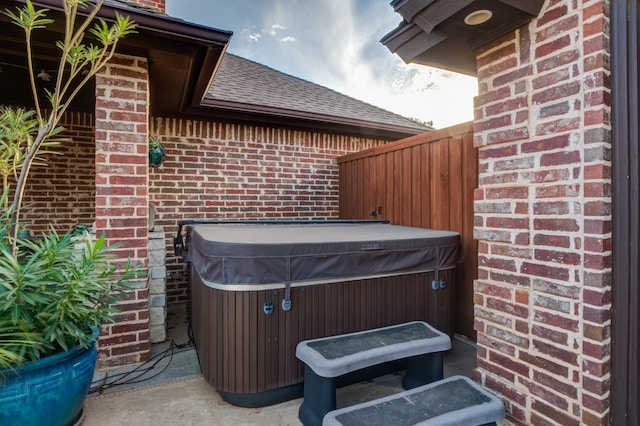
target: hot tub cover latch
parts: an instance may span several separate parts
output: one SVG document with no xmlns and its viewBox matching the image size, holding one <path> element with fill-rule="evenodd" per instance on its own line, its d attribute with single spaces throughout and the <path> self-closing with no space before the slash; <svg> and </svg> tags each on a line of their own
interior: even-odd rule
<svg viewBox="0 0 640 426">
<path fill-rule="evenodd" d="M 288 281 L 286 284 L 285 282 L 285 297 L 282 301 L 282 309 L 285 311 L 289 311 L 291 308 L 290 289 L 291 285 Z"/>
<path fill-rule="evenodd" d="M 290 295 L 291 279 L 291 258 L 287 256 L 286 261 L 286 271 L 285 292 L 285 296 L 281 304 L 283 311 L 289 311 L 291 308 L 291 299 Z"/>
</svg>

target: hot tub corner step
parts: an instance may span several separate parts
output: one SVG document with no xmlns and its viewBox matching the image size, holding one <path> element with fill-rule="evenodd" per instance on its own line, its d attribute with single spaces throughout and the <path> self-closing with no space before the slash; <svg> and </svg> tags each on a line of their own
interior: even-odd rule
<svg viewBox="0 0 640 426">
<path fill-rule="evenodd" d="M 498 398 L 487 391 L 479 384 L 464 376 L 454 376 L 433 383 L 385 397 L 329 412 L 323 419 L 323 426 L 332 426 L 336 425 L 349 426 L 384 426 L 393 424 L 412 425 L 446 425 L 463 424 L 468 426 L 491 424 L 505 417 L 504 405 Z"/>
</svg>

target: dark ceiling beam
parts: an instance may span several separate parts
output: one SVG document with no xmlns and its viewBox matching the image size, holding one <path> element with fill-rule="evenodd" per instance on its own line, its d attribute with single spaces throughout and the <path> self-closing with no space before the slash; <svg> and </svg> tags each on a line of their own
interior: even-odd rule
<svg viewBox="0 0 640 426">
<path fill-rule="evenodd" d="M 532 16 L 537 16 L 541 8 L 544 3 L 544 0 L 500 0 L 501 2 L 523 11 L 527 13 Z"/>
<path fill-rule="evenodd" d="M 391 6 L 393 7 L 395 12 L 401 15 L 407 22 L 411 22 L 414 16 L 418 14 L 422 10 L 430 4 L 437 0 L 425 0 L 421 1 L 409 0 L 395 0 L 391 2 Z"/>
<path fill-rule="evenodd" d="M 428 33 L 431 33 L 436 27 L 446 20 L 450 18 L 458 12 L 473 3 L 474 0 L 449 0 L 445 2 L 434 2 L 420 11 L 419 13 L 415 15 L 412 21 L 414 23 L 423 30 Z"/>
</svg>

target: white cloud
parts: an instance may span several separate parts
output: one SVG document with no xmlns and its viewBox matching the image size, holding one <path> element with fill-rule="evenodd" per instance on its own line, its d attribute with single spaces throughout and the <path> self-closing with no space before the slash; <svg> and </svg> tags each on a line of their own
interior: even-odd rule
<svg viewBox="0 0 640 426">
<path fill-rule="evenodd" d="M 386 1 L 344 0 L 305 1 L 299 0 L 233 0 L 167 0 L 167 8 L 170 14 L 179 10 L 184 13 L 174 15 L 215 27 L 235 31 L 228 51 L 290 74 L 295 75 L 353 97 L 403 115 L 427 121 L 433 120 L 437 128 L 473 119 L 473 97 L 477 91 L 477 84 L 474 78 L 422 66 L 405 64 L 378 41 L 396 26 L 401 18 Z"/>
<path fill-rule="evenodd" d="M 261 34 L 259 33 L 251 33 L 247 36 L 247 40 L 248 40 L 251 42 L 258 42 L 261 37 Z"/>
<path fill-rule="evenodd" d="M 273 26 L 272 24 L 270 30 L 262 30 L 272 36 L 274 36 L 276 35 L 278 31 L 285 30 L 286 28 L 285 26 L 278 24 L 274 24 Z"/>
</svg>

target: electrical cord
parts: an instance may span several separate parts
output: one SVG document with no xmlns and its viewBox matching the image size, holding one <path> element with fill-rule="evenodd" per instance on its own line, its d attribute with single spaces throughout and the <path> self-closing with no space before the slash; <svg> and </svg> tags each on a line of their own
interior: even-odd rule
<svg viewBox="0 0 640 426">
<path fill-rule="evenodd" d="M 119 386 L 141 383 L 152 379 L 163 373 L 167 369 L 171 363 L 174 355 L 195 349 L 195 347 L 190 321 L 187 329 L 189 341 L 179 344 L 172 340 L 171 341 L 168 348 L 152 357 L 144 363 L 127 372 L 120 373 L 92 382 L 89 392 L 89 394 L 93 394 L 97 393 L 102 394 L 108 389 Z M 168 358 L 168 362 L 157 371 L 158 364 Z M 145 376 L 152 371 L 155 372 L 151 375 Z"/>
</svg>

